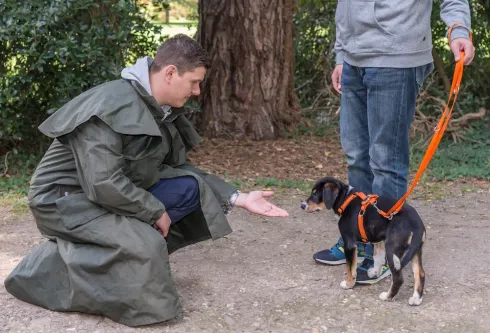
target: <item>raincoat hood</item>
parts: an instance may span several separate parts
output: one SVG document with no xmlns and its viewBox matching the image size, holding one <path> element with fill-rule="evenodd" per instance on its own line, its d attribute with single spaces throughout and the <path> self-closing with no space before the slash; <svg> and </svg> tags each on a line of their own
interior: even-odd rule
<svg viewBox="0 0 490 333">
<path fill-rule="evenodd" d="M 149 96 L 153 96 L 152 94 L 149 76 L 149 70 L 151 65 L 153 61 L 150 57 L 146 56 L 147 57 L 139 58 L 134 65 L 124 68 L 121 73 L 122 78 L 130 81 L 134 81 L 137 83 L 139 83 Z M 171 113 L 171 106 L 167 105 L 160 106 L 166 117 Z"/>
</svg>

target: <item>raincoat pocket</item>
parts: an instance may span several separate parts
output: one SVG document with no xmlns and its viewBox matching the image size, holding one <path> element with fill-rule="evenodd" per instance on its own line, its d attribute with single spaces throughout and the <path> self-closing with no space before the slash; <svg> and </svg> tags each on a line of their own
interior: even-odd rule
<svg viewBox="0 0 490 333">
<path fill-rule="evenodd" d="M 68 230 L 71 230 L 83 225 L 88 222 L 104 214 L 108 213 L 108 210 L 90 201 L 84 193 L 76 193 L 64 196 L 56 200 L 55 202 L 57 210 L 61 217 L 63 223 Z"/>
</svg>

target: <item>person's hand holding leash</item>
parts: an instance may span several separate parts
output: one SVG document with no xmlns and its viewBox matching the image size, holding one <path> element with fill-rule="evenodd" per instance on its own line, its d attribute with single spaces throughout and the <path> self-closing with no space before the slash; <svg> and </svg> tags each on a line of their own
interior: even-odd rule
<svg viewBox="0 0 490 333">
<path fill-rule="evenodd" d="M 270 197 L 275 193 L 271 191 L 253 191 L 249 193 L 240 193 L 235 203 L 235 206 L 243 208 L 252 213 L 273 217 L 285 217 L 289 216 L 285 210 L 281 209 L 267 201 L 266 197 Z"/>
<path fill-rule="evenodd" d="M 460 51 L 464 51 L 465 55 L 464 60 L 464 65 L 469 65 L 472 61 L 474 57 L 475 53 L 475 48 L 470 40 L 465 38 L 455 38 L 450 44 L 451 51 L 453 52 L 455 59 L 457 63 L 460 59 Z"/>
<path fill-rule="evenodd" d="M 333 72 L 331 76 L 334 89 L 340 94 L 342 93 L 341 86 L 341 78 L 343 66 L 342 64 L 337 64 L 335 67 Z"/>
</svg>

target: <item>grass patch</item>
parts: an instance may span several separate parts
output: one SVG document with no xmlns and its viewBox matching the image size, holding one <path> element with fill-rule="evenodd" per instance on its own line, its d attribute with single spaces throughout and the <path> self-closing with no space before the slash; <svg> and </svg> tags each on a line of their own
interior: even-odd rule
<svg viewBox="0 0 490 333">
<path fill-rule="evenodd" d="M 243 191 L 260 190 L 273 190 L 280 193 L 288 189 L 295 189 L 300 191 L 306 194 L 310 192 L 312 186 L 312 182 L 301 180 L 278 180 L 275 178 L 257 178 L 255 179 L 227 179 L 231 184 Z"/>
<path fill-rule="evenodd" d="M 471 140 L 458 143 L 453 143 L 447 136 L 440 144 L 428 167 L 426 174 L 435 180 L 439 181 L 444 180 L 455 180 L 459 178 L 474 178 L 490 180 L 490 131 L 486 126 L 484 122 L 464 133 L 464 135 Z M 411 165 L 414 172 L 417 170 L 427 148 L 414 147 L 412 154 L 412 158 Z"/>
<path fill-rule="evenodd" d="M 0 197 L 2 197 L 10 195 L 23 196 L 27 195 L 29 187 L 29 183 L 30 177 L 20 177 L 12 176 L 8 178 L 0 178 Z"/>
<path fill-rule="evenodd" d="M 9 194 L 7 195 L 2 195 L 0 198 L 0 207 L 3 207 L 7 209 L 7 215 L 9 215 L 9 219 L 14 219 L 19 217 L 31 213 L 28 204 L 27 197 L 22 195 L 14 194 Z"/>
</svg>

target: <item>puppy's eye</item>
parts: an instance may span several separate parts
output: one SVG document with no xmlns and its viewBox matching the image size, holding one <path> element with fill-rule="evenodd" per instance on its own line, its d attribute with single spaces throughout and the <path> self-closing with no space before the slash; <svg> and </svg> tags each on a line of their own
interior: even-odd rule
<svg viewBox="0 0 490 333">
<path fill-rule="evenodd" d="M 322 197 L 320 193 L 316 193 L 312 195 L 311 198 L 313 202 L 318 203 L 322 201 Z"/>
</svg>

